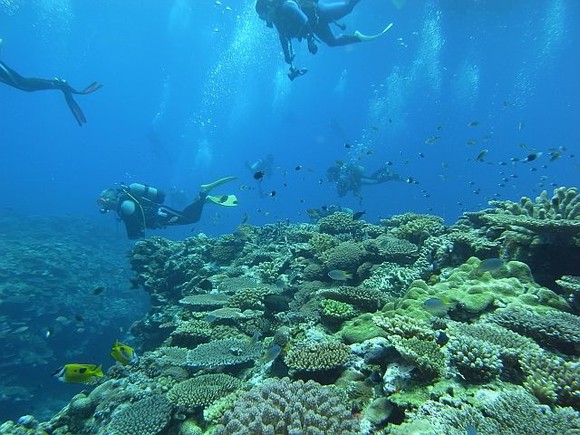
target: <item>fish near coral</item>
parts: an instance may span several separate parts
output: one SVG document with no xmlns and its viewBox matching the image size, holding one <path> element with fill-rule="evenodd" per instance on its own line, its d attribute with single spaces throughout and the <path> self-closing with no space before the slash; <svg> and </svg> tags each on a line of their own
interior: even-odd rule
<svg viewBox="0 0 580 435">
<path fill-rule="evenodd" d="M 116 340 L 111 352 L 111 357 L 123 365 L 132 364 L 136 363 L 138 359 L 137 355 L 133 348 Z"/>
<path fill-rule="evenodd" d="M 430 313 L 435 316 L 440 317 L 445 316 L 449 310 L 455 305 L 436 297 L 431 297 L 423 302 L 424 308 Z"/>
<path fill-rule="evenodd" d="M 101 365 L 98 366 L 94 364 L 82 364 L 73 363 L 69 364 L 66 364 L 51 374 L 62 382 L 84 384 L 89 383 L 96 378 L 104 376 Z"/>
<path fill-rule="evenodd" d="M 352 274 L 342 270 L 335 269 L 330 271 L 329 271 L 327 275 L 332 279 L 338 281 L 346 281 L 352 278 Z"/>
</svg>

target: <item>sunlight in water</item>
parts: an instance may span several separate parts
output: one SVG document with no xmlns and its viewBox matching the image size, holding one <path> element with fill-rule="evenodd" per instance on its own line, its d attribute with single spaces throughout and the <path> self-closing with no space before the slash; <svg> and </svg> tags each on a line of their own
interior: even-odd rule
<svg viewBox="0 0 580 435">
<path fill-rule="evenodd" d="M 210 166 L 213 159 L 212 147 L 207 139 L 202 139 L 198 141 L 198 145 L 194 163 L 195 168 L 207 168 Z"/>
<path fill-rule="evenodd" d="M 290 93 L 291 89 L 291 83 L 288 79 L 287 74 L 287 69 L 285 64 L 283 64 L 277 69 L 274 81 L 274 92 L 272 104 L 272 109 L 275 111 L 281 107 L 282 107 L 285 101 Z"/>
<path fill-rule="evenodd" d="M 0 0 L 0 13 L 3 13 L 8 15 L 11 16 L 15 15 L 18 10 L 19 10 L 20 4 L 18 1 L 10 0 Z"/>
<path fill-rule="evenodd" d="M 566 21 L 566 2 L 562 0 L 551 1 L 546 3 L 546 8 L 543 19 L 537 29 L 531 28 L 526 35 L 527 42 L 529 47 L 528 56 L 534 57 L 522 63 L 522 67 L 516 77 L 514 86 L 515 90 L 514 103 L 519 107 L 525 107 L 527 98 L 535 93 L 535 86 L 531 83 L 537 83 L 539 81 L 539 75 L 549 73 L 558 50 L 561 46 L 567 32 Z"/>
<path fill-rule="evenodd" d="M 169 19 L 169 30 L 171 34 L 178 33 L 180 34 L 186 32 L 191 26 L 191 8 L 189 5 L 187 0 L 176 0 L 173 5 L 170 12 Z"/>
<path fill-rule="evenodd" d="M 471 104 L 475 104 L 479 96 L 480 76 L 480 67 L 470 59 L 466 59 L 459 65 L 459 69 L 457 73 L 457 79 L 453 83 L 455 90 L 455 96 L 459 101 Z"/>
<path fill-rule="evenodd" d="M 420 35 L 422 43 L 418 50 L 410 75 L 413 81 L 423 78 L 428 78 L 431 89 L 439 92 L 441 88 L 442 75 L 440 58 L 442 49 L 445 43 L 445 39 L 443 38 L 440 20 L 441 20 L 441 11 L 437 9 L 432 5 L 427 5 L 427 14 Z"/>
<path fill-rule="evenodd" d="M 223 52 L 223 54 L 211 71 L 205 85 L 201 112 L 207 117 L 213 117 L 216 113 L 221 111 L 224 105 L 230 106 L 233 120 L 246 115 L 245 104 L 249 98 L 244 90 L 248 90 L 249 80 L 254 70 L 263 67 L 263 59 L 256 55 L 260 51 L 263 44 L 261 35 L 264 34 L 262 23 L 255 18 L 254 2 L 247 2 L 244 8 L 236 18 L 236 24 L 230 44 Z"/>
</svg>

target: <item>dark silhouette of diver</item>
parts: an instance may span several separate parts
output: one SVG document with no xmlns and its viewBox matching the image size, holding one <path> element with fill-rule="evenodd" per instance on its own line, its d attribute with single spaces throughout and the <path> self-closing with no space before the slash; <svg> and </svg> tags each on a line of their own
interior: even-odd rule
<svg viewBox="0 0 580 435">
<path fill-rule="evenodd" d="M 256 10 L 260 18 L 265 21 L 268 27 L 275 27 L 278 32 L 286 63 L 290 65 L 288 77 L 292 80 L 306 73 L 307 70 L 294 67 L 293 63 L 295 55 L 292 45 L 292 39 L 302 40 L 306 39 L 310 53 L 315 54 L 319 51 L 315 41 L 321 41 L 331 47 L 341 46 L 375 39 L 385 33 L 393 25 L 391 24 L 379 34 L 370 36 L 364 35 L 358 31 L 353 34 L 343 34 L 336 36 L 329 25 L 334 24 L 344 31 L 346 26 L 337 21 L 351 13 L 360 0 L 336 0 L 327 2 L 316 0 L 256 0 Z"/>
<path fill-rule="evenodd" d="M 65 80 L 57 78 L 52 79 L 30 78 L 24 77 L 6 65 L 4 62 L 0 61 L 0 82 L 4 83 L 15 88 L 28 92 L 47 90 L 59 90 L 63 92 L 66 102 L 77 122 L 81 126 L 87 122 L 87 121 L 80 107 L 73 98 L 73 94 L 82 95 L 90 94 L 103 86 L 100 83 L 94 82 L 82 90 L 77 90 L 69 85 Z"/>
<path fill-rule="evenodd" d="M 361 199 L 361 189 L 363 185 L 370 185 L 381 184 L 390 181 L 405 181 L 400 175 L 390 168 L 387 163 L 368 176 L 364 174 L 365 168 L 360 165 L 338 161 L 336 165 L 327 169 L 327 177 L 328 181 L 336 183 L 337 188 L 337 192 L 340 197 L 344 197 L 349 191 L 355 196 Z"/>
<path fill-rule="evenodd" d="M 235 195 L 223 195 L 219 196 L 207 195 L 212 189 L 236 179 L 236 177 L 226 177 L 208 184 L 202 185 L 197 199 L 181 211 L 162 205 L 165 199 L 165 193 L 154 187 L 139 183 L 133 183 L 129 185 L 122 185 L 118 188 L 111 188 L 103 190 L 96 201 L 102 214 L 111 211 L 115 211 L 124 224 L 129 239 L 137 239 L 145 236 L 145 229 L 158 229 L 170 226 L 194 224 L 200 220 L 204 205 L 208 202 L 227 207 L 237 206 L 238 201 Z"/>
</svg>

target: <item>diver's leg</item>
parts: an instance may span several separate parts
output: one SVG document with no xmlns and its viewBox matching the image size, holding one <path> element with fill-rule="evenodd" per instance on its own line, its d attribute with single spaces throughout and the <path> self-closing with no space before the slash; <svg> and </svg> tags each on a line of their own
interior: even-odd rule
<svg viewBox="0 0 580 435">
<path fill-rule="evenodd" d="M 185 225 L 195 223 L 199 221 L 205 204 L 207 194 L 200 194 L 198 199 L 188 206 L 182 211 L 176 214 L 179 218 L 170 224 L 174 225 Z"/>
<path fill-rule="evenodd" d="M 319 24 L 315 31 L 316 36 L 322 41 L 330 47 L 341 46 L 361 42 L 359 38 L 354 35 L 341 35 L 337 37 L 333 34 L 329 24 Z"/>
<path fill-rule="evenodd" d="M 77 104 L 72 95 L 71 92 L 64 92 L 66 102 L 77 122 L 81 126 L 87 122 L 87 121 L 79 105 Z"/>
<path fill-rule="evenodd" d="M 25 78 L 2 62 L 0 62 L 0 81 L 1 81 L 15 88 L 28 92 L 40 90 L 45 90 L 58 88 L 58 86 L 55 82 L 55 80 L 51 80 L 35 78 Z"/>
<path fill-rule="evenodd" d="M 343 1 L 322 2 L 318 3 L 318 11 L 320 19 L 324 21 L 330 22 L 338 20 L 342 18 L 351 13 L 356 5 L 360 0 L 341 0 Z"/>
</svg>

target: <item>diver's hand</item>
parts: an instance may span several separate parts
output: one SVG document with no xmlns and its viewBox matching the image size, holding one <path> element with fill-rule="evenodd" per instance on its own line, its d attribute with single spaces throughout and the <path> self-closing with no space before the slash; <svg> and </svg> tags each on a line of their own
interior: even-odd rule
<svg viewBox="0 0 580 435">
<path fill-rule="evenodd" d="M 313 37 L 312 39 L 312 37 L 308 39 L 308 49 L 310 53 L 314 55 L 317 54 L 318 50 L 318 46 L 316 44 Z"/>
</svg>

